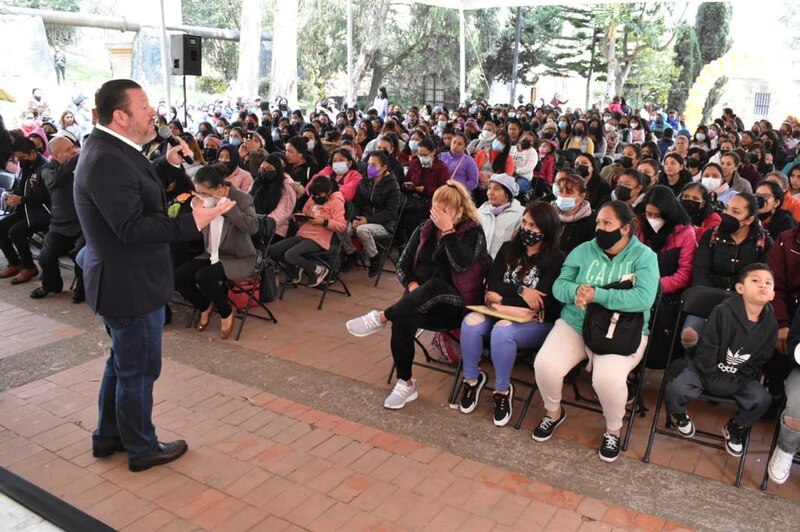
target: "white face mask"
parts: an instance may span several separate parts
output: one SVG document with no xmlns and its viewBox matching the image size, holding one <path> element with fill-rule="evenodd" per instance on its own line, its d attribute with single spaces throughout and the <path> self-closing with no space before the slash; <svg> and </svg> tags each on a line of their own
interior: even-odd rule
<svg viewBox="0 0 800 532">
<path fill-rule="evenodd" d="M 722 182 L 721 178 L 706 177 L 701 178 L 701 184 L 709 191 L 713 191 L 717 189 L 721 186 Z"/>
<path fill-rule="evenodd" d="M 216 126 L 216 130 L 219 135 L 223 135 L 224 131 L 224 127 L 222 126 Z"/>
<path fill-rule="evenodd" d="M 662 218 L 652 218 L 648 217 L 647 220 L 654 232 L 658 233 L 665 224 L 665 220 Z"/>
<path fill-rule="evenodd" d="M 349 163 L 342 161 L 332 162 L 332 168 L 334 172 L 338 175 L 342 175 L 348 171 L 349 167 Z"/>
<path fill-rule="evenodd" d="M 314 140 L 308 140 L 307 143 L 307 147 L 308 151 L 312 151 L 314 149 L 316 145 L 316 141 Z"/>
</svg>

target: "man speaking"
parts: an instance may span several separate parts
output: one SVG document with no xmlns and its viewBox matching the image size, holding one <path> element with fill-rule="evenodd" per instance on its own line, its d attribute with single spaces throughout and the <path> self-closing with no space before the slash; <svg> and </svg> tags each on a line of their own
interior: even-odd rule
<svg viewBox="0 0 800 532">
<path fill-rule="evenodd" d="M 109 456 L 118 451 L 127 451 L 130 471 L 141 471 L 176 460 L 189 449 L 185 441 L 159 443 L 152 423 L 153 385 L 161 370 L 161 347 L 165 307 L 174 292 L 170 244 L 199 238 L 201 229 L 231 208 L 235 202 L 228 202 L 209 209 L 198 206 L 192 213 L 174 219 L 167 217 L 165 191 L 156 169 L 141 152 L 141 146 L 155 137 L 154 121 L 155 114 L 142 87 L 132 80 L 119 79 L 105 82 L 95 94 L 97 123 L 85 145 L 75 171 L 74 191 L 76 207 L 86 241 L 83 262 L 85 292 L 88 304 L 101 316 L 111 337 L 112 345 L 105 368 L 99 395 L 99 423 L 93 435 L 93 453 L 95 457 Z M 164 161 L 159 162 L 160 171 L 179 170 L 183 154 L 192 153 L 183 142 L 169 150 Z"/>
</svg>

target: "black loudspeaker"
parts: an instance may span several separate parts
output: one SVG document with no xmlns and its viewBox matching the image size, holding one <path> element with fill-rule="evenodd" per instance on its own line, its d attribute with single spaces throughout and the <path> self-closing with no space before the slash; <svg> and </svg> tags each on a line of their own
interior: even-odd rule
<svg viewBox="0 0 800 532">
<path fill-rule="evenodd" d="M 202 76 L 202 37 L 194 35 L 180 34 L 182 35 L 171 35 L 172 75 L 198 76 Z"/>
</svg>

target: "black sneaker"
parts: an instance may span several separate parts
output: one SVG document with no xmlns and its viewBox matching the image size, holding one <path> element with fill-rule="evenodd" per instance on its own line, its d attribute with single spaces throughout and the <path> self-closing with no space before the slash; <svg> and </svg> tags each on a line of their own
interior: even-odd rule
<svg viewBox="0 0 800 532">
<path fill-rule="evenodd" d="M 620 451 L 620 437 L 605 432 L 603 436 L 603 442 L 599 451 L 599 455 L 600 459 L 606 462 L 613 462 L 618 458 Z"/>
<path fill-rule="evenodd" d="M 474 411 L 477 405 L 480 394 L 487 381 L 487 376 L 483 371 L 479 371 L 477 383 L 473 385 L 468 384 L 465 380 L 463 383 L 462 395 L 459 406 L 459 410 L 464 414 L 468 414 Z"/>
<path fill-rule="evenodd" d="M 672 420 L 681 436 L 687 438 L 692 438 L 695 434 L 695 427 L 693 423 L 689 417 L 686 413 L 679 413 L 677 414 L 672 414 Z"/>
<path fill-rule="evenodd" d="M 378 275 L 382 268 L 381 260 L 380 259 L 381 255 L 379 254 L 375 256 L 370 258 L 370 263 L 368 271 L 368 277 L 373 278 Z"/>
<path fill-rule="evenodd" d="M 743 445 L 746 433 L 746 429 L 737 424 L 733 419 L 730 419 L 723 428 L 722 433 L 725 439 L 727 452 L 734 457 L 741 457 L 743 453 Z"/>
<path fill-rule="evenodd" d="M 358 262 L 358 257 L 356 252 L 346 255 L 343 260 L 339 268 L 339 272 L 346 272 L 356 266 Z"/>
<path fill-rule="evenodd" d="M 509 388 L 506 394 L 496 392 L 493 394 L 495 405 L 493 421 L 494 425 L 498 427 L 502 427 L 508 424 L 512 416 L 514 391 L 513 384 L 509 383 Z"/>
<path fill-rule="evenodd" d="M 562 407 L 562 412 L 559 418 L 555 420 L 546 415 L 541 421 L 537 428 L 532 432 L 532 439 L 538 442 L 544 442 L 550 439 L 555 429 L 563 422 L 566 417 L 566 412 Z"/>
</svg>

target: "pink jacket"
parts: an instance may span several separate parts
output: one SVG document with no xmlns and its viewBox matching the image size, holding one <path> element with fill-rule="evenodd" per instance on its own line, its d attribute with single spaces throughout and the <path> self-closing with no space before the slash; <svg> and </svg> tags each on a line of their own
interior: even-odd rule
<svg viewBox="0 0 800 532">
<path fill-rule="evenodd" d="M 664 246 L 662 252 L 677 248 L 680 248 L 678 263 L 678 269 L 674 274 L 660 278 L 661 289 L 663 294 L 678 293 L 691 286 L 693 265 L 694 258 L 697 248 L 697 240 L 694 226 L 690 225 L 678 225 L 668 237 Z M 636 232 L 638 238 L 643 242 L 643 236 L 640 230 Z"/>
<path fill-rule="evenodd" d="M 306 194 L 310 197 L 310 186 L 316 177 L 321 176 L 332 178 L 338 183 L 339 189 L 346 201 L 354 201 L 359 184 L 362 179 L 362 175 L 357 171 L 353 169 L 348 170 L 339 180 L 331 167 L 327 166 L 317 174 L 312 177 L 306 187 Z"/>
<path fill-rule="evenodd" d="M 278 204 L 268 217 L 273 219 L 276 223 L 276 228 L 275 233 L 284 238 L 288 232 L 289 222 L 297 202 L 297 194 L 291 184 L 295 181 L 289 176 L 284 173 L 285 177 L 281 193 L 281 197 Z"/>
<path fill-rule="evenodd" d="M 254 180 L 251 174 L 247 171 L 239 167 L 238 167 L 225 179 L 230 182 L 239 190 L 245 192 L 249 192 L 250 189 Z"/>
<path fill-rule="evenodd" d="M 306 202 L 303 209 L 303 214 L 310 216 L 319 216 L 329 221 L 327 227 L 306 222 L 301 223 L 297 236 L 306 238 L 312 240 L 325 250 L 329 250 L 333 232 L 340 232 L 345 230 L 347 226 L 347 222 L 345 216 L 345 201 L 341 192 L 335 191 L 328 199 L 326 203 L 322 205 L 318 205 L 312 200 Z"/>
</svg>

